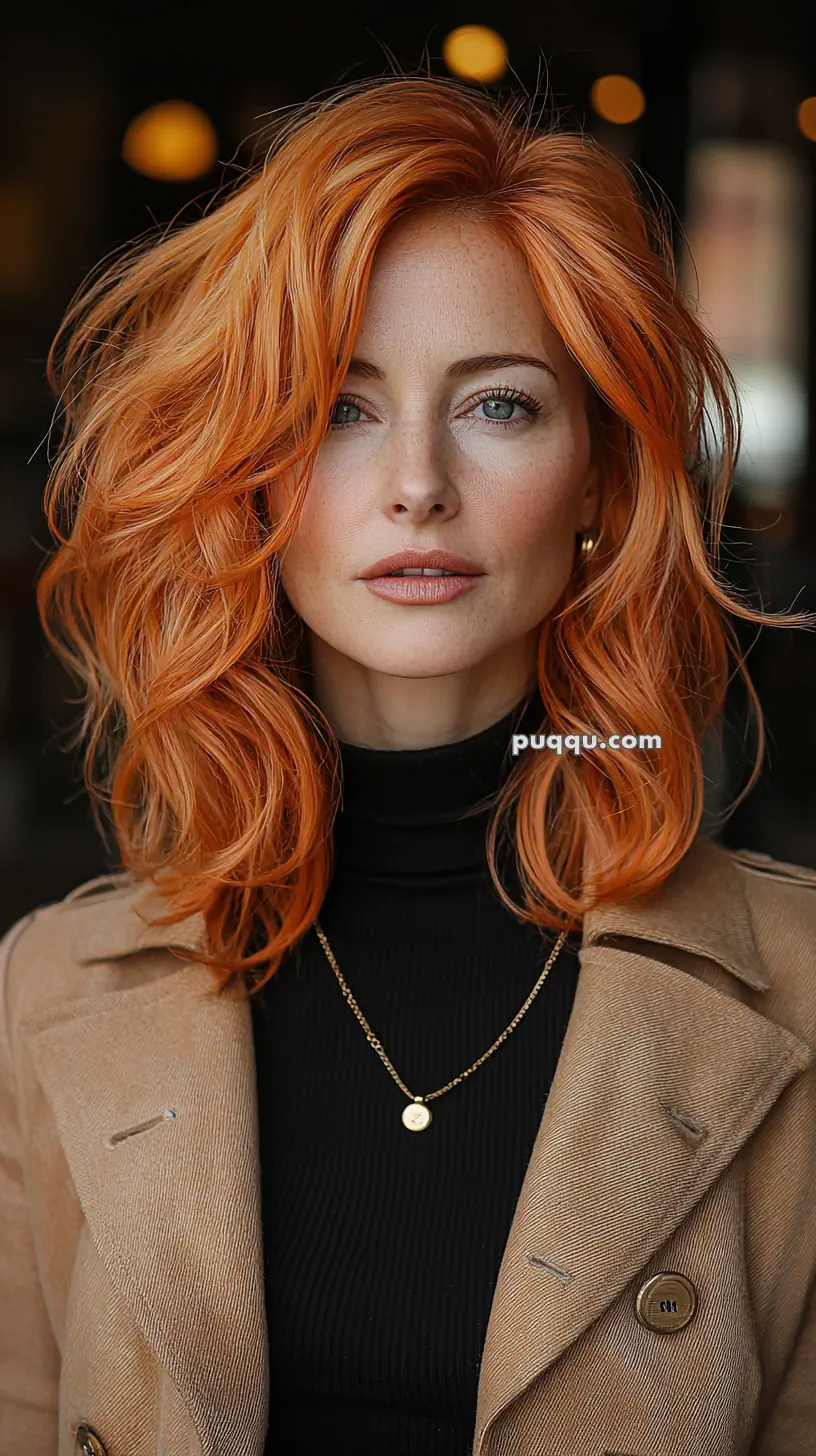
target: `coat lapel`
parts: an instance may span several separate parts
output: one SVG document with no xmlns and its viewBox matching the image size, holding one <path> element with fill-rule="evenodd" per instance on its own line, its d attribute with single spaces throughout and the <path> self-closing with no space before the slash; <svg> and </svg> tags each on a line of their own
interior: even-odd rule
<svg viewBox="0 0 816 1456">
<path fill-rule="evenodd" d="M 21 1026 L 38 1077 L 53 1111 L 70 1171 L 95 1245 L 109 1275 L 159 1362 L 168 1370 L 190 1412 L 204 1456 L 260 1456 L 267 1431 L 268 1359 L 265 1316 L 254 1055 L 249 1004 L 205 995 L 211 976 L 204 968 L 189 964 L 163 979 L 87 997 Z M 140 936 L 127 915 L 111 929 L 111 954 L 170 939 L 167 928 Z M 99 930 L 80 950 L 89 958 L 95 956 Z"/>
<path fill-rule="evenodd" d="M 759 958 L 740 878 L 725 851 L 700 839 L 651 905 L 617 904 L 586 916 L 576 999 L 501 1264 L 483 1353 L 474 1450 L 482 1456 L 489 1429 L 503 1410 L 597 1319 L 677 1227 L 754 1131 L 788 1083 L 814 1059 L 813 1050 L 798 1037 L 749 1008 L 740 998 L 743 983 L 761 991 L 770 984 Z M 713 969 L 711 983 L 658 958 L 661 945 L 700 955 L 731 972 L 736 981 Z M 603 943 L 603 936 L 642 943 L 639 951 Z"/>
<path fill-rule="evenodd" d="M 586 916 L 575 1005 L 501 1262 L 482 1360 L 476 1423 L 476 1456 L 501 1411 L 552 1364 L 607 1307 L 672 1232 L 756 1128 L 790 1080 L 808 1066 L 814 1054 L 805 1042 L 744 1004 L 745 985 L 761 992 L 769 983 L 757 951 L 740 878 L 726 852 L 700 839 L 651 904 L 618 904 Z M 246 1002 L 208 997 L 209 972 L 189 963 L 170 976 L 59 1006 L 21 1027 L 50 1104 L 91 1232 L 110 1274 L 191 1411 L 205 1453 L 257 1456 L 264 1447 L 269 1378 L 263 1290 L 255 1071 L 250 1012 Z M 94 930 L 73 947 L 78 961 L 106 960 L 151 947 L 204 948 L 204 922 L 196 915 L 174 927 L 147 927 L 135 911 L 136 891 L 122 890 L 94 910 Z M 663 945 L 704 957 L 711 976 L 678 969 L 660 954 Z M 138 899 L 144 914 L 160 913 L 153 895 Z"/>
</svg>

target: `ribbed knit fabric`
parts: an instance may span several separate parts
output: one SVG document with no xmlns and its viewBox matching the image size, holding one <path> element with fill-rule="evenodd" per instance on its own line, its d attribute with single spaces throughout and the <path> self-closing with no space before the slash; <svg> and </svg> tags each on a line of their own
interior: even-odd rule
<svg viewBox="0 0 816 1456">
<path fill-rule="evenodd" d="M 271 1387 L 267 1456 L 467 1456 L 472 1450 L 480 1360 L 499 1266 L 572 1008 L 581 934 L 570 936 L 532 1005 L 508 1039 L 462 1083 L 430 1103 L 432 1122 L 424 1132 L 407 1131 L 400 1119 L 407 1100 L 372 1047 L 344 996 L 316 935 L 311 930 L 252 1004 L 257 1063 L 263 1218 Z M 497 787 L 514 765 L 509 746 L 513 731 L 540 731 L 544 710 L 536 692 L 490 729 L 466 740 L 425 750 L 381 751 L 341 743 L 344 791 L 335 829 L 336 869 L 318 918 L 351 991 L 411 1094 L 432 1092 L 465 1071 L 503 1032 L 534 986 L 556 937 L 520 923 L 500 902 L 487 871 L 485 837 L 489 806 L 471 817 L 460 816 Z M 507 856 L 501 876 L 517 903 L 522 898 Z"/>
</svg>

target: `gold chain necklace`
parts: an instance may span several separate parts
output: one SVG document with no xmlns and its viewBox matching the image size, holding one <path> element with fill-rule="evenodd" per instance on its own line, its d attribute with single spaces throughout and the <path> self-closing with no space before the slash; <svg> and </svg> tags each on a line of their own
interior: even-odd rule
<svg viewBox="0 0 816 1456">
<path fill-rule="evenodd" d="M 438 1090 L 424 1096 L 413 1096 L 397 1073 L 359 1008 L 341 973 L 324 933 L 316 920 L 313 925 L 321 944 L 339 982 L 344 995 L 366 1033 L 367 1040 L 374 1048 L 398 1085 L 410 1100 L 402 1114 L 402 1123 L 409 1131 L 423 1131 L 432 1121 L 432 1114 L 426 1104 L 460 1083 L 488 1058 L 511 1033 L 527 1010 L 543 984 L 567 936 L 567 930 L 561 933 L 533 990 L 510 1024 L 489 1049 L 466 1071 Z"/>
</svg>

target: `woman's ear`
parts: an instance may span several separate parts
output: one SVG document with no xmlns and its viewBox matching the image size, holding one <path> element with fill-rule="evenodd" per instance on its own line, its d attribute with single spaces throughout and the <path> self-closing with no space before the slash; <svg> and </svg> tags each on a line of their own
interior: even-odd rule
<svg viewBox="0 0 816 1456">
<path fill-rule="evenodd" d="M 597 459 L 593 459 L 587 471 L 581 495 L 579 509 L 579 524 L 578 529 L 585 531 L 597 522 L 601 503 L 600 470 L 600 463 Z"/>
</svg>

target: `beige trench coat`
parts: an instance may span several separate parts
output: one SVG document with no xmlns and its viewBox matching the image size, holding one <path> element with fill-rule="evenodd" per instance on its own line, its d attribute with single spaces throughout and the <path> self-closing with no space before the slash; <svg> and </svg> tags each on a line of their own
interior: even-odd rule
<svg viewBox="0 0 816 1456">
<path fill-rule="evenodd" d="M 697 840 L 651 907 L 620 905 L 586 917 L 576 1001 L 502 1258 L 483 1354 L 473 1452 L 488 1456 L 815 1456 L 816 1433 L 816 872 Z M 268 1389 L 254 1060 L 249 1006 L 244 1002 L 201 998 L 208 972 L 170 956 L 165 945 L 202 946 L 203 923 L 195 916 L 174 930 L 146 930 L 133 908 L 145 889 L 123 875 L 101 877 L 16 922 L 2 942 L 0 1046 L 0 1456 L 260 1456 L 265 1439 Z"/>
</svg>

